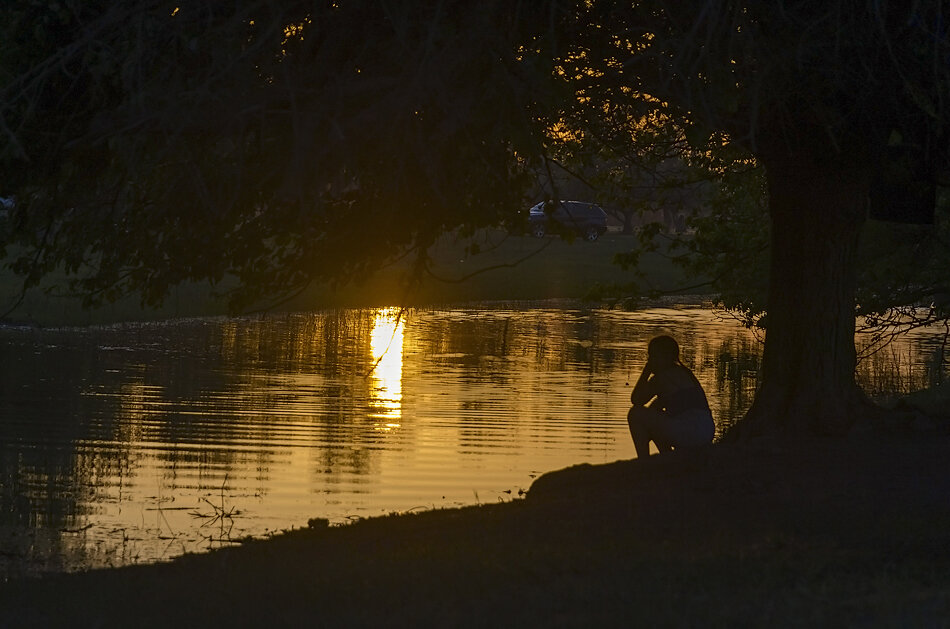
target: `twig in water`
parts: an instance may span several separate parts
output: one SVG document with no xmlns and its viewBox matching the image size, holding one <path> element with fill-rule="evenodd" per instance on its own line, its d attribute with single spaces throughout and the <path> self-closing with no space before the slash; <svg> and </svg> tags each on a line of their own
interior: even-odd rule
<svg viewBox="0 0 950 629">
<path fill-rule="evenodd" d="M 240 515 L 241 511 L 234 506 L 227 508 L 225 498 L 225 490 L 227 479 L 226 475 L 221 487 L 221 501 L 219 505 L 213 503 L 205 497 L 200 498 L 213 509 L 211 513 L 202 513 L 196 509 L 190 512 L 193 517 L 206 519 L 207 521 L 201 524 L 200 529 L 218 523 L 220 528 L 218 541 L 230 541 L 230 535 L 234 525 L 233 516 Z M 227 530 L 225 530 L 225 521 L 227 520 Z"/>
</svg>

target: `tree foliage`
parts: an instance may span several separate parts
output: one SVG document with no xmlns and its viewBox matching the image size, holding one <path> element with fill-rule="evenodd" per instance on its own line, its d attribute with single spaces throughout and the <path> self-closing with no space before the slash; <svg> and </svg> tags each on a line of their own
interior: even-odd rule
<svg viewBox="0 0 950 629">
<path fill-rule="evenodd" d="M 497 10 L 499 6 L 464 3 L 291 2 L 173 3 L 140 0 L 127 3 L 5 3 L 3 13 L 2 128 L 7 135 L 1 163 L 3 187 L 18 200 L 5 229 L 6 242 L 27 247 L 13 265 L 33 283 L 57 267 L 78 275 L 76 286 L 92 302 L 138 291 L 147 303 L 156 303 L 180 280 L 235 276 L 242 282 L 236 305 L 295 290 L 314 280 L 344 280 L 411 251 L 421 252 L 442 230 L 491 224 L 520 208 L 531 160 L 542 152 L 531 121 L 533 93 L 524 89 L 526 60 L 514 44 L 518 15 Z"/>
<path fill-rule="evenodd" d="M 158 302 L 177 281 L 235 275 L 243 281 L 237 304 L 291 291 L 312 281 L 347 278 L 411 251 L 421 252 L 441 230 L 494 224 L 522 206 L 524 192 L 549 158 L 570 163 L 616 206 L 656 188 L 657 165 L 674 154 L 703 155 L 724 139 L 754 153 L 769 128 L 800 137 L 803 124 L 821 125 L 835 144 L 880 163 L 893 180 L 926 162 L 929 175 L 946 151 L 946 27 L 942 3 L 771 3 L 763 6 L 732 2 L 550 3 L 543 8 L 513 3 L 265 2 L 261 1 L 172 3 L 147 0 L 125 3 L 23 0 L 4 4 L 0 87 L 3 194 L 16 196 L 18 203 L 6 225 L 4 242 L 25 246 L 13 266 L 33 283 L 56 267 L 79 275 L 76 287 L 93 302 L 139 291 L 147 304 Z M 696 226 L 711 239 L 687 245 L 704 252 L 720 235 L 701 217 Z M 735 183 L 724 183 L 721 203 L 735 198 Z M 727 218 L 743 219 L 738 207 L 724 207 Z"/>
<path fill-rule="evenodd" d="M 739 310 L 748 324 L 759 324 L 766 307 L 769 228 L 765 167 L 749 168 L 753 155 L 780 154 L 782 160 L 846 163 L 870 176 L 868 214 L 881 219 L 927 223 L 933 220 L 936 185 L 948 182 L 947 86 L 948 44 L 944 3 L 771 3 L 763 6 L 729 2 L 681 3 L 641 3 L 638 11 L 621 3 L 599 2 L 568 19 L 578 30 L 563 41 L 561 77 L 573 77 L 577 97 L 563 116 L 575 131 L 565 135 L 570 155 L 594 155 L 580 160 L 581 167 L 600 159 L 600 181 L 609 192 L 621 158 L 639 167 L 616 178 L 627 185 L 628 199 L 637 199 L 637 174 L 654 172 L 643 160 L 668 147 L 694 168 L 694 175 L 715 181 L 716 192 L 706 205 L 706 213 L 694 215 L 689 236 L 666 235 L 664 245 L 686 269 L 704 274 L 727 306 Z M 939 238 L 932 229 L 911 226 L 890 230 L 870 225 L 861 246 L 858 311 L 878 322 L 894 316 L 893 308 L 941 294 Z M 640 246 L 621 261 L 634 270 L 640 253 L 657 249 L 660 224 L 642 229 Z M 662 118 L 667 137 L 660 141 L 643 120 Z M 903 248 L 897 235 L 910 233 L 912 242 Z M 892 237 L 885 243 L 877 232 L 885 232 Z M 929 320 L 942 310 L 936 303 Z"/>
</svg>

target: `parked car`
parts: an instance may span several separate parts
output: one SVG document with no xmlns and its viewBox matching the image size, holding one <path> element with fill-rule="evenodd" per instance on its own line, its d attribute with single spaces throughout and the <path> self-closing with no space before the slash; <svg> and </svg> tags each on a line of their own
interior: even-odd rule
<svg viewBox="0 0 950 629">
<path fill-rule="evenodd" d="M 552 229 L 552 222 L 570 230 L 575 231 L 588 241 L 596 241 L 607 229 L 607 219 L 605 211 L 596 204 L 574 201 L 561 201 L 556 203 L 552 201 L 545 201 L 532 206 L 529 211 L 529 231 L 534 236 L 540 238 L 557 229 Z"/>
</svg>

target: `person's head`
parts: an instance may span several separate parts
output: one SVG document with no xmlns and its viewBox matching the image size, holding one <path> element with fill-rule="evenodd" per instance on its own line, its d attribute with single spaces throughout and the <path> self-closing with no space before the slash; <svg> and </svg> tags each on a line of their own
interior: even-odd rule
<svg viewBox="0 0 950 629">
<path fill-rule="evenodd" d="M 648 361 L 656 367 L 664 367 L 679 364 L 679 347 L 675 339 L 666 335 L 653 338 L 648 345 Z"/>
</svg>

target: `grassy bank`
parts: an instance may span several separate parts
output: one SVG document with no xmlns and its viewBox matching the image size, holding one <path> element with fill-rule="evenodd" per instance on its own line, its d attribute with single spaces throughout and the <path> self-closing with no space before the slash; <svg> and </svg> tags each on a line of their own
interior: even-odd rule
<svg viewBox="0 0 950 629">
<path fill-rule="evenodd" d="M 227 550 L 182 558 L 167 565 L 137 567 L 8 583 L 0 591 L 5 626 L 487 626 L 922 627 L 948 626 L 950 608 L 950 437 L 945 430 L 911 436 L 863 432 L 845 440 L 712 446 L 703 452 L 572 468 L 539 477 L 524 500 L 486 506 L 371 519 L 343 527 L 314 527 Z"/>
<path fill-rule="evenodd" d="M 534 300 L 557 298 L 579 299 L 585 297 L 595 285 L 628 283 L 633 275 L 613 263 L 615 255 L 629 251 L 635 244 L 635 238 L 610 231 L 593 243 L 580 240 L 570 242 L 554 237 L 539 239 L 528 237 L 512 237 L 500 232 L 485 232 L 476 241 L 481 250 L 476 254 L 466 253 L 462 243 L 447 235 L 430 251 L 434 261 L 433 272 L 407 298 L 411 303 L 432 304 L 483 301 Z M 352 286 L 329 298 L 341 299 L 348 304 L 357 304 L 368 298 L 382 299 L 385 303 L 406 303 L 407 296 L 397 280 L 401 269 L 396 268 L 377 275 L 366 286 Z M 686 281 L 668 259 L 655 254 L 644 257 L 643 268 L 654 286 L 671 287 L 683 285 Z"/>
<path fill-rule="evenodd" d="M 560 298 L 582 299 L 595 284 L 623 283 L 631 276 L 613 263 L 614 256 L 629 249 L 634 243 L 631 237 L 609 232 L 593 244 L 580 240 L 569 242 L 556 238 L 512 237 L 497 231 L 482 233 L 476 240 L 481 251 L 476 254 L 466 253 L 465 243 L 451 236 L 444 236 L 432 250 L 434 262 L 433 274 L 409 292 L 404 284 L 405 264 L 397 264 L 382 270 L 362 281 L 333 290 L 325 286 L 315 286 L 295 299 L 280 306 L 280 310 L 315 310 L 339 307 L 410 305 L 434 305 L 463 302 L 529 300 Z M 51 293 L 32 290 L 17 309 L 8 316 L 8 321 L 41 325 L 84 325 L 136 320 L 149 320 L 228 313 L 226 301 L 215 293 L 223 288 L 191 284 L 176 287 L 162 308 L 142 309 L 136 299 L 128 299 L 93 310 L 83 310 L 78 299 L 64 294 L 63 278 L 51 278 L 45 288 L 53 288 Z M 644 267 L 656 286 L 677 286 L 684 282 L 670 261 L 657 254 L 645 257 Z M 7 271 L 0 275 L 0 305 L 4 311 L 16 300 L 20 287 L 17 279 Z"/>
</svg>

